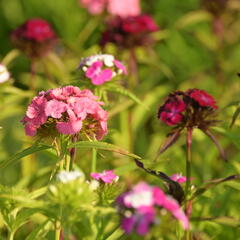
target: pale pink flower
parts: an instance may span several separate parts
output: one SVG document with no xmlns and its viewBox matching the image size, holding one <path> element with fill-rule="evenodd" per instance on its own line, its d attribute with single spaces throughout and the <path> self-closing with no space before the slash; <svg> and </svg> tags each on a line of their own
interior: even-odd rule
<svg viewBox="0 0 240 240">
<path fill-rule="evenodd" d="M 104 182 L 105 183 L 112 183 L 118 180 L 119 177 L 116 175 L 115 175 L 113 170 L 106 170 L 101 173 L 91 173 L 91 177 L 95 179 L 96 180 L 100 181 L 100 180 Z"/>
<path fill-rule="evenodd" d="M 182 174 L 173 174 L 170 178 L 174 181 L 175 181 L 181 184 L 182 183 L 186 182 L 187 178 L 186 180 L 186 176 L 182 176 Z"/>
<path fill-rule="evenodd" d="M 100 85 L 106 82 L 111 80 L 116 76 L 122 74 L 127 74 L 127 71 L 125 66 L 119 61 L 115 59 L 113 55 L 107 54 L 98 54 L 85 58 L 83 58 L 80 63 L 79 68 L 81 68 L 84 72 L 85 70 L 85 76 L 91 80 L 92 84 L 96 85 Z"/>
<path fill-rule="evenodd" d="M 55 127 L 58 132 L 62 134 L 71 134 L 71 135 L 79 133 L 83 125 L 85 130 L 87 130 L 86 134 L 99 140 L 107 133 L 107 125 L 108 113 L 102 109 L 103 102 L 97 100 L 97 96 L 94 96 L 90 90 L 86 89 L 81 91 L 78 87 L 70 86 L 66 86 L 66 87 L 49 90 L 45 92 L 44 91 L 40 92 L 38 96 L 34 98 L 28 108 L 25 116 L 22 121 L 25 126 L 26 135 L 32 136 L 36 135 L 38 128 L 40 131 L 42 126 L 52 127 L 51 128 Z"/>
<path fill-rule="evenodd" d="M 96 15 L 102 13 L 104 9 L 107 2 L 107 0 L 80 0 L 80 2 L 83 6 L 84 7 L 88 9 L 89 13 L 94 14 L 92 15 Z"/>
<path fill-rule="evenodd" d="M 135 16 L 140 14 L 141 12 L 140 3 L 139 1 L 141 0 L 109 0 L 108 2 L 108 6 L 107 8 L 109 13 L 113 15 L 117 15 L 121 17 Z"/>
</svg>

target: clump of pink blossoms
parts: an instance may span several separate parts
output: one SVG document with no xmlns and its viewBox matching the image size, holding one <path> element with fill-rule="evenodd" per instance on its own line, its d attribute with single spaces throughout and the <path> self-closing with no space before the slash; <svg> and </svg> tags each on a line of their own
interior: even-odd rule
<svg viewBox="0 0 240 240">
<path fill-rule="evenodd" d="M 117 15 L 122 17 L 133 16 L 140 14 L 141 10 L 139 0 L 120 0 L 122 1 L 116 0 L 79 0 L 82 5 L 82 6 L 88 9 L 89 13 L 94 15 L 101 14 L 105 9 L 112 15 Z"/>
<path fill-rule="evenodd" d="M 106 82 L 111 80 L 116 76 L 123 73 L 123 74 L 127 74 L 127 71 L 124 65 L 119 61 L 115 59 L 113 55 L 107 54 L 99 54 L 84 58 L 81 60 L 79 68 L 80 68 L 85 72 L 85 76 L 91 80 L 92 84 L 96 85 L 100 85 Z"/>
<path fill-rule="evenodd" d="M 97 100 L 98 99 L 89 89 L 82 90 L 74 86 L 65 86 L 67 87 L 58 88 L 40 92 L 38 96 L 34 97 L 31 103 L 28 107 L 25 115 L 22 121 L 25 126 L 25 131 L 28 136 L 33 136 L 39 133 L 45 133 L 49 134 L 54 131 L 61 134 L 73 135 L 77 134 L 81 131 L 82 132 L 90 137 L 95 138 L 99 140 L 103 138 L 103 136 L 107 134 L 107 125 L 108 113 L 101 107 L 104 103 Z"/>
<path fill-rule="evenodd" d="M 132 233 L 134 230 L 139 235 L 146 235 L 149 231 L 150 226 L 156 222 L 157 216 L 157 211 L 162 208 L 166 209 L 168 211 L 177 219 L 181 222 L 184 229 L 189 229 L 189 222 L 187 217 L 180 207 L 177 201 L 171 197 L 167 195 L 159 188 L 155 186 L 151 186 L 143 182 L 141 182 L 133 187 L 133 189 L 120 195 L 117 200 L 117 204 L 119 211 L 122 216 L 122 220 L 121 225 L 124 231 L 128 234 Z"/>
<path fill-rule="evenodd" d="M 117 181 L 119 177 L 115 174 L 114 175 L 114 171 L 112 170 L 106 170 L 101 173 L 91 173 L 91 177 L 96 180 L 101 181 L 105 183 L 112 183 Z"/>
</svg>

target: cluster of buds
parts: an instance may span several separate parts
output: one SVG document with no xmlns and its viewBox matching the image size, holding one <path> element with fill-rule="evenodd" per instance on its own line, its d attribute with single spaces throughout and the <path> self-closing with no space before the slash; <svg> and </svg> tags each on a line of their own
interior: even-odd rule
<svg viewBox="0 0 240 240">
<path fill-rule="evenodd" d="M 201 129 L 205 129 L 217 121 L 211 118 L 215 115 L 216 109 L 218 108 L 215 101 L 213 97 L 203 90 L 195 89 L 190 89 L 185 92 L 181 91 L 177 91 L 170 94 L 165 102 L 159 109 L 158 114 L 158 118 L 160 119 L 168 125 L 171 126 L 191 127 L 192 128 L 196 127 Z"/>
<path fill-rule="evenodd" d="M 151 16 L 145 14 L 141 14 L 143 15 L 131 16 L 126 18 L 116 17 L 110 19 L 107 23 L 107 30 L 104 31 L 102 35 L 101 44 L 103 46 L 110 42 L 124 48 L 131 48 L 137 46 L 146 46 L 150 45 L 154 41 L 150 33 L 157 31 L 159 29 L 157 25 Z"/>
<path fill-rule="evenodd" d="M 56 36 L 53 30 L 49 24 L 49 23 L 44 20 L 37 18 L 35 19 L 31 19 L 27 21 L 16 29 L 11 33 L 11 39 L 14 45 L 19 49 L 25 53 L 28 57 L 33 58 L 38 58 L 43 56 L 47 54 L 53 47 L 56 43 Z"/>
<path fill-rule="evenodd" d="M 124 231 L 128 234 L 135 232 L 139 235 L 144 235 L 148 233 L 150 226 L 157 222 L 157 211 L 160 211 L 161 209 L 165 209 L 173 215 L 177 219 L 181 222 L 184 229 L 189 229 L 189 222 L 187 217 L 182 210 L 179 205 L 177 201 L 171 197 L 167 195 L 159 188 L 155 186 L 151 186 L 143 182 L 141 182 L 135 186 L 129 191 L 124 193 L 117 198 L 117 206 L 120 213 L 122 217 L 121 225 Z"/>
<path fill-rule="evenodd" d="M 85 73 L 85 77 L 89 78 L 94 85 L 101 85 L 106 82 L 111 80 L 116 76 L 122 74 L 127 74 L 127 72 L 125 66 L 119 61 L 115 59 L 113 55 L 107 54 L 98 54 L 85 58 L 83 58 L 80 63 L 79 68 L 83 70 Z"/>
<path fill-rule="evenodd" d="M 89 13 L 95 15 L 100 14 L 106 9 L 110 15 L 117 15 L 122 17 L 133 16 L 140 14 L 141 11 L 140 6 L 139 0 L 120 0 L 122 1 L 116 0 L 80 0 L 80 4 L 84 7 L 88 9 Z"/>
<path fill-rule="evenodd" d="M 25 126 L 26 135 L 33 136 L 38 133 L 40 136 L 61 134 L 74 135 L 80 132 L 91 138 L 100 140 L 107 132 L 107 125 L 108 113 L 102 109 L 103 102 L 97 101 L 98 97 L 94 95 L 89 89 L 81 90 L 77 87 L 73 86 L 65 86 L 67 87 L 58 88 L 40 92 L 38 96 L 34 97 L 27 109 L 26 114 L 22 121 Z"/>
</svg>

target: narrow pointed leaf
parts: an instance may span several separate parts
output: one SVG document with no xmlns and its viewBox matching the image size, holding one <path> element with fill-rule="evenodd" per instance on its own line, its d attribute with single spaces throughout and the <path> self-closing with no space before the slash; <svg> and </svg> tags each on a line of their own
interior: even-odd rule
<svg viewBox="0 0 240 240">
<path fill-rule="evenodd" d="M 5 161 L 0 162 L 0 168 L 3 168 L 11 164 L 15 163 L 22 158 L 23 158 L 34 153 L 48 149 L 52 148 L 52 146 L 40 144 L 34 144 L 34 145 L 28 148 L 27 148 L 11 157 L 11 158 Z"/>
<path fill-rule="evenodd" d="M 228 161 L 227 157 L 224 150 L 219 143 L 215 137 L 209 130 L 201 129 L 213 142 L 216 146 L 219 151 L 221 157 L 226 161 Z"/>
<path fill-rule="evenodd" d="M 72 147 L 81 148 L 94 148 L 102 150 L 110 151 L 111 152 L 115 152 L 124 155 L 134 158 L 139 159 L 141 159 L 142 158 L 132 153 L 130 153 L 126 150 L 119 147 L 115 145 L 104 142 L 94 141 L 93 142 L 87 141 L 78 141 L 80 142 L 73 143 L 68 146 L 68 148 L 74 148 Z"/>
<path fill-rule="evenodd" d="M 159 155 L 163 153 L 164 152 L 175 143 L 178 139 L 180 135 L 181 130 L 177 130 L 172 133 L 170 133 L 166 140 L 162 145 L 160 148 L 159 153 Z"/>
<path fill-rule="evenodd" d="M 159 171 L 152 170 L 144 167 L 144 164 L 140 161 L 136 159 L 135 160 L 137 166 L 141 168 L 148 173 L 153 175 L 159 178 L 165 182 L 167 183 L 169 190 L 169 194 L 171 194 L 180 204 L 184 199 L 184 192 L 182 188 L 178 182 L 174 181 L 164 173 Z"/>
<path fill-rule="evenodd" d="M 236 180 L 240 179 L 240 175 L 239 174 L 237 175 L 232 175 L 225 178 L 221 178 L 212 180 L 197 188 L 193 194 L 191 200 L 192 200 L 199 196 L 200 195 L 201 195 L 208 190 L 216 186 L 221 183 L 228 181 Z"/>
<path fill-rule="evenodd" d="M 240 113 L 240 107 L 238 107 L 234 113 L 232 119 L 230 126 L 231 129 L 232 127 L 235 123 Z"/>
</svg>

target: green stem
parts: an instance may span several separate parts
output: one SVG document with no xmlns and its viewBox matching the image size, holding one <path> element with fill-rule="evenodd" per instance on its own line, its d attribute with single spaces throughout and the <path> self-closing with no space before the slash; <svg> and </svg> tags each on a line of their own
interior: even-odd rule
<svg viewBox="0 0 240 240">
<path fill-rule="evenodd" d="M 91 172 L 96 172 L 97 157 L 97 151 L 94 147 L 92 150 L 92 161 Z"/>
<path fill-rule="evenodd" d="M 61 234 L 61 226 L 60 221 L 56 221 L 55 226 L 55 240 L 60 240 Z"/>
<path fill-rule="evenodd" d="M 189 218 L 188 205 L 189 204 L 188 199 L 190 194 L 191 188 L 191 166 L 192 156 L 191 152 L 192 140 L 192 134 L 193 130 L 190 126 L 188 129 L 187 127 L 187 133 L 186 144 L 187 148 L 186 153 L 186 180 L 185 197 L 185 210 Z M 186 233 L 185 238 L 187 240 L 191 240 L 191 235 L 190 230 L 186 230 Z"/>
<path fill-rule="evenodd" d="M 10 231 L 9 234 L 8 240 L 14 240 L 15 231 Z"/>
</svg>

